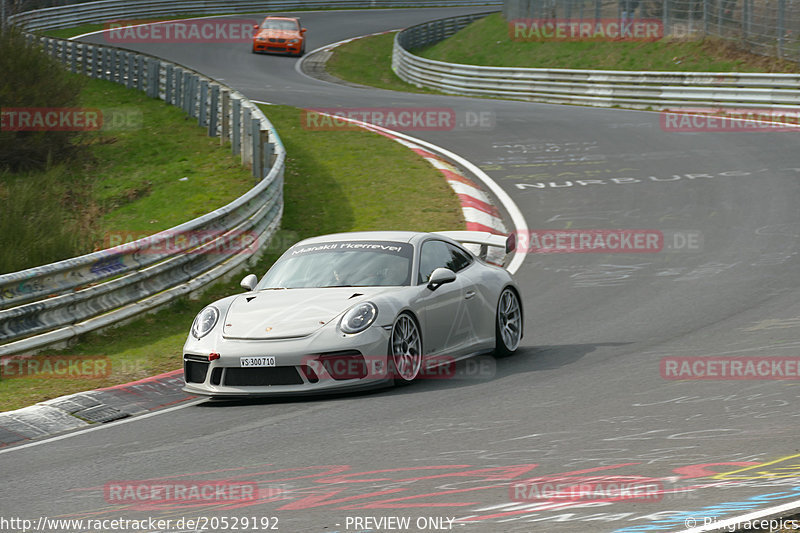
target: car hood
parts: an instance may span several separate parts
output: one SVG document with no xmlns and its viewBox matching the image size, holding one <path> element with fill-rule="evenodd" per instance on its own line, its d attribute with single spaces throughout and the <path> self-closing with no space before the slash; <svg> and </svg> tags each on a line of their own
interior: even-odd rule
<svg viewBox="0 0 800 533">
<path fill-rule="evenodd" d="M 258 31 L 255 37 L 268 38 L 279 38 L 288 39 L 299 38 L 300 36 L 299 32 L 292 30 L 278 30 L 265 29 Z"/>
<path fill-rule="evenodd" d="M 227 338 L 254 339 L 275 339 L 307 336 L 313 333 L 354 305 L 396 288 L 382 287 L 337 287 L 329 288 L 278 289 L 246 293 L 235 298 L 226 312 L 222 335 Z"/>
</svg>

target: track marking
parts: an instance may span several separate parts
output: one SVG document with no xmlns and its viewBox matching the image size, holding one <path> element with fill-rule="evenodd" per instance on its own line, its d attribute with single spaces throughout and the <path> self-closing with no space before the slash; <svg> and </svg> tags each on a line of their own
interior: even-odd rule
<svg viewBox="0 0 800 533">
<path fill-rule="evenodd" d="M 16 446 L 12 445 L 10 448 L 0 449 L 0 455 L 22 449 L 36 446 L 47 443 L 66 439 L 74 436 L 92 432 L 124 424 L 141 420 L 196 405 L 207 400 L 206 398 L 201 398 L 190 402 L 169 408 L 148 413 L 141 415 L 136 415 L 110 423 L 99 425 L 53 437 Z"/>
</svg>

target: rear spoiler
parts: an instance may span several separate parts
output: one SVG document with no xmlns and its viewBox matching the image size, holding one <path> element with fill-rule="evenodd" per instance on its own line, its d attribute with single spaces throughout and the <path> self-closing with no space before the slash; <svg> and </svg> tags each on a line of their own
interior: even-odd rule
<svg viewBox="0 0 800 533">
<path fill-rule="evenodd" d="M 485 259 L 488 252 L 488 247 L 503 248 L 506 254 L 516 250 L 516 234 L 512 233 L 507 236 L 478 231 L 463 231 L 445 231 L 435 232 L 436 234 L 444 236 L 463 244 L 473 244 L 480 245 L 480 250 L 479 257 Z"/>
</svg>

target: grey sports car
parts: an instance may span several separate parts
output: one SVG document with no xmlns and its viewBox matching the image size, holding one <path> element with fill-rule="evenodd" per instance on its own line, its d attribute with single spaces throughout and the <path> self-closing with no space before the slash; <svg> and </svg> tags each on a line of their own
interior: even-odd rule
<svg viewBox="0 0 800 533">
<path fill-rule="evenodd" d="M 523 333 L 523 311 L 519 290 L 508 271 L 483 261 L 488 247 L 504 247 L 506 253 L 514 250 L 514 239 L 482 232 L 457 231 L 436 233 L 404 232 L 366 232 L 334 234 L 303 240 L 285 252 L 260 281 L 251 273 L 240 282 L 247 292 L 222 299 L 204 308 L 196 317 L 183 350 L 186 392 L 215 397 L 260 396 L 310 393 L 411 382 L 444 365 L 479 354 L 509 355 L 517 350 Z M 478 257 L 466 247 L 479 247 Z"/>
</svg>

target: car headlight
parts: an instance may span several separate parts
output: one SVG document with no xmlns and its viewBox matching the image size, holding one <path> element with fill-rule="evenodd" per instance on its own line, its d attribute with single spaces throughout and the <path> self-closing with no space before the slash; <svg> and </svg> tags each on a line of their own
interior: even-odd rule
<svg viewBox="0 0 800 533">
<path fill-rule="evenodd" d="M 259 37 L 258 36 L 257 41 L 263 42 L 267 40 L 265 37 Z"/>
<path fill-rule="evenodd" d="M 288 43 L 293 44 L 299 42 L 299 39 L 290 39 L 289 38 Z"/>
<path fill-rule="evenodd" d="M 378 311 L 376 306 L 370 302 L 365 302 L 356 305 L 348 310 L 343 316 L 341 320 L 340 327 L 343 332 L 351 334 L 358 333 L 365 330 L 374 322 L 377 317 Z"/>
<path fill-rule="evenodd" d="M 196 339 L 200 339 L 210 332 L 213 329 L 217 322 L 219 317 L 219 313 L 218 309 L 212 306 L 208 306 L 201 311 L 197 316 L 194 321 L 191 328 L 191 333 Z"/>
</svg>

